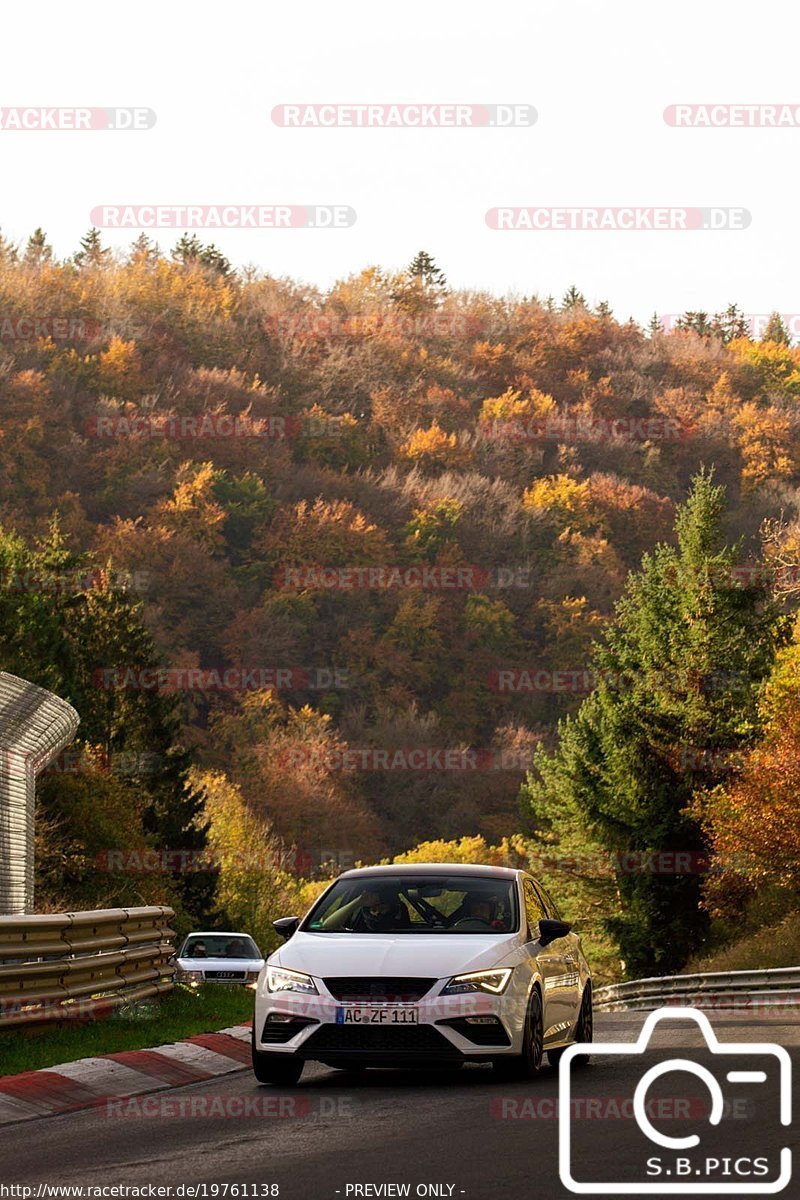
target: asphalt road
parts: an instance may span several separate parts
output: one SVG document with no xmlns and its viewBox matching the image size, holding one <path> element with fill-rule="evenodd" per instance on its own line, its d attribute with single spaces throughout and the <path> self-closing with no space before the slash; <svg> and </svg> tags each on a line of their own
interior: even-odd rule
<svg viewBox="0 0 800 1200">
<path fill-rule="evenodd" d="M 117 1104 L 111 1108 L 37 1120 L 0 1130 L 0 1185 L 208 1185 L 205 1195 L 214 1198 L 213 1184 L 278 1185 L 278 1191 L 248 1191 L 247 1195 L 278 1195 L 285 1200 L 340 1200 L 408 1194 L 486 1200 L 549 1199 L 571 1195 L 559 1180 L 557 1103 L 559 1072 L 548 1068 L 533 1082 L 507 1084 L 497 1081 L 488 1067 L 468 1066 L 454 1073 L 371 1071 L 356 1075 L 308 1065 L 299 1086 L 285 1090 L 257 1088 L 249 1071 Z M 646 1056 L 614 1057 L 600 1053 L 574 1079 L 573 1116 L 574 1175 L 583 1181 L 628 1182 L 646 1179 L 646 1161 L 660 1154 L 662 1172 L 681 1155 L 648 1142 L 630 1115 L 630 1099 L 645 1069 L 675 1055 L 707 1066 L 720 1080 L 728 1102 L 722 1123 L 714 1130 L 707 1123 L 710 1093 L 694 1075 L 673 1072 L 654 1083 L 648 1094 L 654 1127 L 672 1136 L 700 1133 L 703 1145 L 692 1155 L 714 1155 L 722 1165 L 707 1177 L 716 1179 L 744 1156 L 767 1158 L 771 1179 L 782 1147 L 794 1143 L 793 1130 L 780 1127 L 778 1116 L 778 1067 L 765 1059 L 726 1060 L 706 1052 L 693 1024 L 662 1026 Z M 721 1042 L 773 1042 L 787 1047 L 795 1061 L 800 1045 L 800 1025 L 730 1017 L 711 1020 Z M 596 1018 L 598 1041 L 635 1041 L 644 1015 L 621 1014 Z M 724 1073 L 732 1068 L 765 1068 L 766 1083 L 728 1083 Z M 800 1196 L 800 1183 L 792 1183 L 784 1194 Z M 390 1185 L 409 1185 L 408 1192 L 386 1189 Z"/>
</svg>

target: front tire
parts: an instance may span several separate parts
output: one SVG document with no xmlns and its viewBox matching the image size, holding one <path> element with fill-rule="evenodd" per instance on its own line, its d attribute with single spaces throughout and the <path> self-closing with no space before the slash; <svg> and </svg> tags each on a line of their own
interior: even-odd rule
<svg viewBox="0 0 800 1200">
<path fill-rule="evenodd" d="M 529 1001 L 523 1036 L 523 1052 L 517 1056 L 506 1056 L 494 1060 L 494 1070 L 501 1079 L 532 1079 L 538 1075 L 542 1066 L 544 1054 L 543 1045 L 544 1037 L 543 1007 L 540 993 L 534 989 Z"/>
<path fill-rule="evenodd" d="M 582 1000 L 581 1007 L 575 1029 L 574 1043 L 584 1044 L 593 1042 L 593 1014 L 591 984 L 587 983 Z M 551 1066 L 557 1067 L 567 1047 L 561 1047 L 548 1052 L 548 1061 Z M 577 1069 L 589 1065 L 590 1058 L 589 1054 L 575 1055 L 573 1064 Z"/>
<path fill-rule="evenodd" d="M 291 1086 L 297 1084 L 302 1074 L 304 1066 L 304 1061 L 292 1055 L 256 1050 L 254 1029 L 251 1038 L 253 1072 L 258 1083 L 262 1085 L 274 1085 Z"/>
</svg>

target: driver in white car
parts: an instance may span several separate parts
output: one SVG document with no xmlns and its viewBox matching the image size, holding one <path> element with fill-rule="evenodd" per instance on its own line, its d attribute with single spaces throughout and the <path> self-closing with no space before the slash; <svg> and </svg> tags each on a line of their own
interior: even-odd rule
<svg viewBox="0 0 800 1200">
<path fill-rule="evenodd" d="M 505 930 L 508 924 L 500 916 L 501 906 L 496 895 L 489 893 L 470 893 L 465 898 L 458 910 L 451 917 L 449 923 L 450 927 L 456 926 L 461 922 L 479 922 L 488 928 Z"/>
<path fill-rule="evenodd" d="M 357 932 L 388 932 L 409 927 L 408 914 L 395 889 L 365 890 L 347 904 L 338 909 L 323 922 L 323 929 L 327 931 L 346 930 Z"/>
</svg>

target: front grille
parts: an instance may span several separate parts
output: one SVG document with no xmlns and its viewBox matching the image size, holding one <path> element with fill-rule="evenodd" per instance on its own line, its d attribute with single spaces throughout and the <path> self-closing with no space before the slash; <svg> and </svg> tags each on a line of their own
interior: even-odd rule
<svg viewBox="0 0 800 1200">
<path fill-rule="evenodd" d="M 246 971 L 225 971 L 219 970 L 217 971 L 209 970 L 205 972 L 205 978 L 209 980 L 214 980 L 237 981 L 246 979 Z"/>
<path fill-rule="evenodd" d="M 279 1021 L 267 1019 L 263 1028 L 261 1040 L 262 1044 L 281 1044 L 287 1042 L 308 1025 L 318 1023 L 314 1018 L 295 1017 L 288 1021 Z"/>
<path fill-rule="evenodd" d="M 437 981 L 433 978 L 403 977 L 335 977 L 322 980 L 335 999 L 345 1002 L 390 1003 L 413 1003 L 422 998 Z"/>
<path fill-rule="evenodd" d="M 329 1055 L 365 1054 L 380 1057 L 412 1057 L 417 1056 L 433 1060 L 450 1059 L 462 1059 L 462 1054 L 431 1025 L 378 1027 L 324 1024 L 307 1038 L 300 1048 L 303 1057 L 324 1059 Z"/>
</svg>

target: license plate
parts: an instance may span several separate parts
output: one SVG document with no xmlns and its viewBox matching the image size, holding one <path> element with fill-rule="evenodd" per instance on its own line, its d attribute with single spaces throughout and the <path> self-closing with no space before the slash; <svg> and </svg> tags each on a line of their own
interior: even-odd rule
<svg viewBox="0 0 800 1200">
<path fill-rule="evenodd" d="M 418 1008 L 409 1006 L 349 1006 L 336 1008 L 336 1024 L 375 1025 L 409 1025 L 418 1023 Z"/>
</svg>

